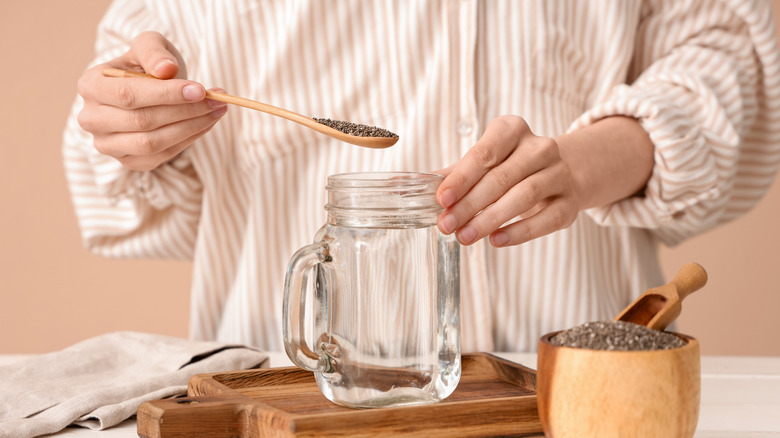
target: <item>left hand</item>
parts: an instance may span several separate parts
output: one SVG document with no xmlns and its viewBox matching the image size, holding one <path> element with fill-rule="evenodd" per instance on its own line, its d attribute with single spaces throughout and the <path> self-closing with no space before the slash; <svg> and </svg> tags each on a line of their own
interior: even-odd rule
<svg viewBox="0 0 780 438">
<path fill-rule="evenodd" d="M 558 143 L 554 139 L 534 135 L 525 120 L 516 116 L 501 116 L 490 122 L 484 134 L 462 159 L 448 168 L 438 171 L 446 177 L 437 191 L 437 201 L 445 210 L 439 215 L 437 225 L 444 234 L 455 232 L 460 244 L 469 245 L 486 236 L 490 236 L 491 245 L 498 247 L 519 244 L 570 226 L 576 218 L 580 208 L 570 167 L 562 158 Z M 503 226 L 509 221 L 518 217 L 519 221 Z"/>
</svg>

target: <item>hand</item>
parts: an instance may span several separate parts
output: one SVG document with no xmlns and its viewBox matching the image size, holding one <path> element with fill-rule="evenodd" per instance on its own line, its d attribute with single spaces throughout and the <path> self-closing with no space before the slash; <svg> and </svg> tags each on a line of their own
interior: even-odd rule
<svg viewBox="0 0 780 438">
<path fill-rule="evenodd" d="M 101 153 L 117 158 L 127 169 L 145 171 L 154 169 L 173 158 L 209 131 L 228 109 L 225 103 L 205 99 L 205 90 L 202 85 L 185 79 L 186 71 L 183 60 L 174 46 L 157 32 L 144 32 L 132 40 L 129 51 L 115 59 L 87 70 L 78 81 L 78 91 L 84 100 L 84 106 L 77 119 L 81 127 L 93 135 L 95 148 Z M 166 81 L 132 78 L 110 78 L 102 76 L 102 70 L 109 67 L 146 72 Z"/>
<path fill-rule="evenodd" d="M 567 227 L 573 223 L 580 209 L 570 168 L 562 158 L 557 142 L 551 138 L 535 136 L 522 118 L 514 116 L 503 116 L 495 119 L 489 124 L 484 134 L 462 159 L 440 172 L 446 176 L 437 193 L 437 202 L 446 209 L 438 217 L 438 227 L 445 235 L 455 232 L 459 243 L 467 245 L 489 235 L 491 244 L 497 247 L 519 244 Z M 520 217 L 517 222 L 504 226 L 508 221 Z"/>
</svg>

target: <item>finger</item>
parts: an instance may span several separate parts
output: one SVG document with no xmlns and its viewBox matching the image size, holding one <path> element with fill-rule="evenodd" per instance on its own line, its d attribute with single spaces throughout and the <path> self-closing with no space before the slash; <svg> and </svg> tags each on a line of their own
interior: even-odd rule
<svg viewBox="0 0 780 438">
<path fill-rule="evenodd" d="M 195 118 L 185 120 L 167 125 L 153 131 L 145 132 L 136 132 L 116 133 L 94 138 L 94 147 L 103 154 L 119 158 L 123 158 L 127 156 L 144 156 L 157 154 L 180 142 L 184 141 L 191 136 L 211 127 L 214 123 L 226 113 L 227 106 L 209 113 Z"/>
<path fill-rule="evenodd" d="M 530 216 L 529 211 L 547 199 L 554 198 L 566 192 L 566 179 L 558 178 L 559 172 L 552 168 L 546 168 L 541 171 L 533 174 L 510 188 L 487 207 L 467 221 L 456 233 L 459 242 L 466 245 L 470 244 L 490 234 L 512 219 L 522 215 Z M 456 207 L 460 206 L 467 199 L 463 199 Z"/>
<path fill-rule="evenodd" d="M 437 201 L 442 207 L 447 208 L 462 198 L 488 171 L 502 162 L 514 149 L 523 135 L 531 133 L 527 125 L 520 117 L 500 117 L 495 119 L 488 125 L 484 134 L 462 159 L 453 165 L 450 173 L 441 184 L 437 192 Z"/>
<path fill-rule="evenodd" d="M 440 227 L 444 233 L 449 233 L 460 227 L 490 205 L 494 203 L 520 182 L 554 164 L 559 158 L 558 147 L 554 140 L 548 138 L 534 136 L 524 141 L 504 162 L 488 171 L 465 196 L 440 215 Z M 544 171 L 543 175 L 550 175 L 549 181 L 543 183 L 544 187 L 537 189 L 536 185 L 537 177 L 526 185 L 530 189 L 548 193 L 552 190 L 557 190 L 556 181 L 553 174 Z M 538 202 L 542 198 L 535 199 L 534 203 Z"/>
<path fill-rule="evenodd" d="M 213 128 L 214 125 L 211 126 L 179 143 L 170 147 L 165 150 L 153 155 L 141 156 L 127 156 L 118 159 L 126 169 L 138 171 L 150 171 L 159 167 L 177 156 Z"/>
<path fill-rule="evenodd" d="M 454 166 L 454 165 L 447 166 L 449 167 L 431 171 L 433 173 L 441 175 L 445 177 L 445 178 L 451 173 Z"/>
<path fill-rule="evenodd" d="M 490 235 L 490 241 L 493 246 L 500 247 L 520 244 L 568 227 L 573 223 L 577 216 L 577 210 L 576 203 L 570 198 L 565 197 L 552 200 L 548 206 L 533 216 L 520 220 L 498 230 Z"/>
<path fill-rule="evenodd" d="M 86 130 L 94 134 L 108 134 L 126 132 L 148 132 L 167 125 L 208 114 L 218 109 L 204 101 L 195 103 L 176 105 L 164 105 L 127 110 L 107 105 L 99 105 L 89 111 L 83 111 L 79 116 L 79 123 Z"/>
<path fill-rule="evenodd" d="M 176 49 L 164 36 L 157 32 L 147 31 L 140 34 L 131 41 L 130 49 L 126 55 L 146 73 L 151 74 L 161 79 L 167 79 L 174 78 L 179 72 L 180 65 L 179 64 L 180 55 Z"/>
<path fill-rule="evenodd" d="M 101 77 L 93 81 L 88 95 L 99 103 L 126 109 L 134 109 L 152 106 L 181 104 L 202 101 L 205 97 L 205 88 L 197 82 L 179 79 L 159 80 L 144 78 L 113 78 Z"/>
<path fill-rule="evenodd" d="M 227 106 L 228 104 L 225 102 L 212 99 L 206 99 L 206 101 L 211 108 L 215 109 L 219 109 Z M 215 92 L 221 94 L 227 94 L 227 91 L 221 88 L 210 88 L 209 91 Z"/>
</svg>

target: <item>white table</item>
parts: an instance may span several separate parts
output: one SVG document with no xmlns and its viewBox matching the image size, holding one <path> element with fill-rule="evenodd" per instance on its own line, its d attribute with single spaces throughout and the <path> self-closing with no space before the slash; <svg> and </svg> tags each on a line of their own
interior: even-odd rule
<svg viewBox="0 0 780 438">
<path fill-rule="evenodd" d="M 704 356 L 701 360 L 702 371 L 700 416 L 695 438 L 780 438 L 780 357 Z M 135 419 L 130 419 L 113 428 L 101 431 L 70 427 L 50 437 L 107 438 L 137 438 Z M 497 355 L 532 368 L 536 369 L 536 354 L 498 353 Z M 283 353 L 270 353 L 271 367 L 289 366 L 290 362 Z M 25 356 L 7 356 L 0 356 L 0 364 L 7 363 Z"/>
</svg>

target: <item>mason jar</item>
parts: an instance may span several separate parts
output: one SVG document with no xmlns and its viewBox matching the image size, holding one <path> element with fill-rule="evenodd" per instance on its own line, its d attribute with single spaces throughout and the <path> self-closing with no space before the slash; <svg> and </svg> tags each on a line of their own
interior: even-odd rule
<svg viewBox="0 0 780 438">
<path fill-rule="evenodd" d="M 445 399 L 456 388 L 461 374 L 459 264 L 459 245 L 454 237 L 441 234 L 436 226 L 436 218 L 441 209 L 435 201 L 436 190 L 443 179 L 441 175 L 425 173 L 385 172 L 381 173 L 355 173 L 332 175 L 327 180 L 327 223 L 316 233 L 313 243 L 298 250 L 291 258 L 286 275 L 283 308 L 285 349 L 290 359 L 300 367 L 314 372 L 318 386 L 326 398 L 340 405 L 363 408 L 433 403 Z"/>
</svg>

